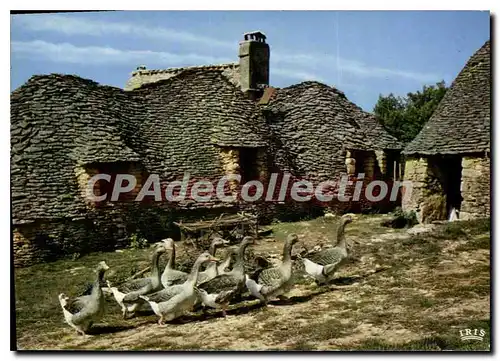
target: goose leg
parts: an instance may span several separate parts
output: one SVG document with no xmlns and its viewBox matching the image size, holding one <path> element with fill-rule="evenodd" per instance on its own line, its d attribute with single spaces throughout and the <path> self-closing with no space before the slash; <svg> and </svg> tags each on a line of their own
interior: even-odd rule
<svg viewBox="0 0 500 361">
<path fill-rule="evenodd" d="M 165 323 L 163 317 L 164 316 L 160 316 L 160 318 L 158 322 L 159 325 L 164 325 Z"/>
<path fill-rule="evenodd" d="M 222 311 L 223 317 L 226 317 L 227 315 L 226 311 L 230 304 L 230 301 L 227 302 L 222 305 Z"/>
</svg>

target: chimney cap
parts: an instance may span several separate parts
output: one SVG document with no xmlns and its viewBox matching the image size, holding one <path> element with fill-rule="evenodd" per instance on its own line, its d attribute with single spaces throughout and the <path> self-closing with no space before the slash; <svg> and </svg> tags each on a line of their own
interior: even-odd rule
<svg viewBox="0 0 500 361">
<path fill-rule="evenodd" d="M 259 31 L 253 31 L 251 32 L 247 32 L 243 34 L 245 42 L 246 41 L 252 41 L 265 42 L 266 38 L 266 36 L 263 32 Z"/>
</svg>

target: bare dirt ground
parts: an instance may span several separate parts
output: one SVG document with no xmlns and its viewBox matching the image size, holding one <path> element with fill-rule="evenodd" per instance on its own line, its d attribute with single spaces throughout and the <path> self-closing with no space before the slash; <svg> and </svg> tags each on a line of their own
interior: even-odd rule
<svg viewBox="0 0 500 361">
<path fill-rule="evenodd" d="M 105 259 L 117 274 L 126 269 L 131 274 L 147 264 L 150 250 L 129 250 L 119 253 L 103 253 L 86 256 L 74 261 L 67 260 L 16 270 L 16 306 L 17 344 L 19 349 L 190 350 L 411 350 L 489 350 L 490 324 L 490 233 L 484 223 L 457 222 L 453 224 L 436 226 L 431 232 L 411 236 L 406 229 L 391 229 L 379 225 L 386 216 L 361 216 L 345 229 L 351 253 L 350 261 L 338 272 L 337 279 L 327 286 L 319 287 L 301 273 L 298 265 L 295 272 L 296 285 L 289 295 L 289 301 L 274 301 L 266 309 L 250 297 L 232 306 L 226 319 L 217 311 L 210 311 L 208 315 L 192 313 L 163 326 L 158 325 L 155 314 L 122 321 L 118 306 L 110 299 L 107 303 L 107 313 L 100 324 L 96 325 L 92 336 L 79 336 L 64 323 L 57 296 L 60 292 L 76 293 L 92 274 L 91 269 L 98 260 Z M 272 224 L 273 236 L 252 247 L 254 253 L 274 260 L 280 257 L 283 239 L 289 233 L 297 233 L 302 241 L 294 249 L 299 253 L 302 247 L 309 249 L 319 244 L 328 245 L 334 237 L 337 219 L 319 218 L 311 221 Z M 484 329 L 487 333 L 483 341 L 460 341 L 459 331 L 466 328 Z M 179 244 L 178 258 L 186 257 L 190 252 L 189 247 Z"/>
</svg>

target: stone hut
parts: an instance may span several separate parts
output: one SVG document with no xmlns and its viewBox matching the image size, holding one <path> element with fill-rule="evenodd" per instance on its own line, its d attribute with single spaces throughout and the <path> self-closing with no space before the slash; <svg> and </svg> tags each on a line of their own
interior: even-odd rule
<svg viewBox="0 0 500 361">
<path fill-rule="evenodd" d="M 454 81 L 428 122 L 417 136 L 404 150 L 406 157 L 405 180 L 412 182 L 411 197 L 404 197 L 403 206 L 404 211 L 416 211 L 419 220 L 425 222 L 454 218 L 467 219 L 490 216 L 490 142 L 491 74 L 491 64 L 490 41 L 487 41 L 470 59 Z"/>
<path fill-rule="evenodd" d="M 241 182 L 230 182 L 223 194 L 235 194 L 244 182 L 255 180 L 267 183 L 272 172 L 290 172 L 294 177 L 321 181 L 364 173 L 367 179 L 400 179 L 399 159 L 401 144 L 386 132 L 375 117 L 351 103 L 341 91 L 317 82 L 306 82 L 281 89 L 269 87 L 269 66 L 270 50 L 263 33 L 246 33 L 239 49 L 239 63 L 161 70 L 147 70 L 143 65 L 134 72 L 125 89 L 101 85 L 76 76 L 55 74 L 34 76 L 11 94 L 11 179 L 13 236 L 16 266 L 26 265 L 67 254 L 110 249 L 127 244 L 130 234 L 139 231 L 153 240 L 164 236 L 173 220 L 187 220 L 244 210 L 253 211 L 272 217 L 280 212 L 280 204 L 259 202 L 252 204 L 239 200 L 223 200 L 213 197 L 201 202 L 188 199 L 176 202 L 167 202 L 150 194 L 141 202 L 134 202 L 135 197 L 156 184 L 152 175 L 156 175 L 163 194 L 171 181 L 180 181 L 187 173 L 192 181 L 204 180 L 213 183 L 225 175 L 240 174 Z M 136 181 L 129 192 L 113 200 L 113 182 L 124 175 L 133 175 Z M 301 205 L 302 209 L 332 207 L 336 205 L 309 202 Z M 98 180 L 90 190 L 89 181 L 99 174 L 107 174 L 110 178 Z M 121 185 L 130 185 L 126 179 Z M 285 202 L 281 208 L 291 206 Z"/>
</svg>

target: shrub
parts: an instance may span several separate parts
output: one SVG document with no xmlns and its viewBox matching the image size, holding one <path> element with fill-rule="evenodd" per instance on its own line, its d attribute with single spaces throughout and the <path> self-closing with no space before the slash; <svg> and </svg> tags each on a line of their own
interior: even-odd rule
<svg viewBox="0 0 500 361">
<path fill-rule="evenodd" d="M 382 225 L 387 227 L 398 228 L 411 227 L 418 223 L 417 217 L 415 212 L 413 211 L 408 212 L 404 212 L 401 207 L 397 207 L 391 214 L 391 219 L 382 223 Z"/>
<path fill-rule="evenodd" d="M 135 233 L 134 233 L 128 238 L 130 239 L 130 243 L 129 248 L 134 249 L 140 249 L 147 248 L 148 246 L 148 240 L 144 238 L 140 237 Z"/>
</svg>

